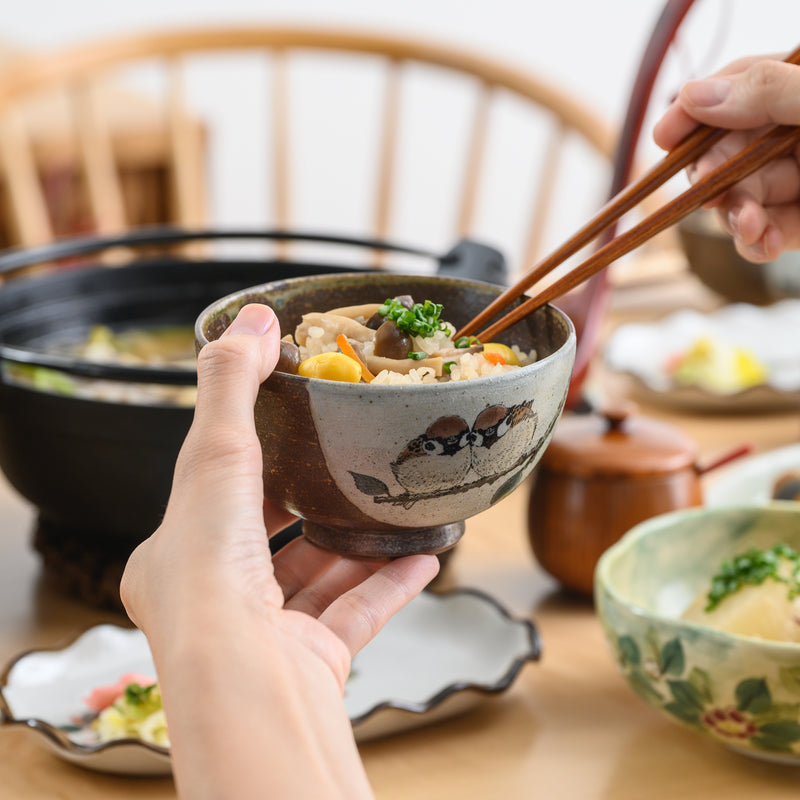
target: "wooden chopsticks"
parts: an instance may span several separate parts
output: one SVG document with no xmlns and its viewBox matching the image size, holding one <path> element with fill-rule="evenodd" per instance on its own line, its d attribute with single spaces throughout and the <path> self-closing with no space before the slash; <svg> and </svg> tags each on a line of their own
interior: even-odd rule
<svg viewBox="0 0 800 800">
<path fill-rule="evenodd" d="M 631 229 L 611 241 L 566 275 L 527 300 L 478 334 L 478 338 L 486 342 L 542 305 L 572 289 L 597 272 L 717 196 L 773 158 L 786 152 L 800 140 L 800 130 L 792 126 L 780 126 L 771 130 L 725 164 Z M 617 194 L 584 226 L 457 332 L 455 338 L 472 335 L 553 270 L 591 241 L 669 179 L 690 164 L 728 133 L 727 129 L 700 126 L 640 179 Z M 800 46 L 785 59 L 786 63 L 800 64 Z"/>
</svg>

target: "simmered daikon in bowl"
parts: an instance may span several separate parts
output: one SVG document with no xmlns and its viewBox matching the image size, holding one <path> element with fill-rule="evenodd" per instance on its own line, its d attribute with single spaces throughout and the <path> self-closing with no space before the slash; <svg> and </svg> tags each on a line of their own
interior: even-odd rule
<svg viewBox="0 0 800 800">
<path fill-rule="evenodd" d="M 795 502 L 778 502 L 764 506 L 726 506 L 671 512 L 640 523 L 602 555 L 595 574 L 595 604 L 616 661 L 634 691 L 666 718 L 738 752 L 770 761 L 800 765 L 800 633 L 798 622 L 800 587 L 800 510 Z"/>
</svg>

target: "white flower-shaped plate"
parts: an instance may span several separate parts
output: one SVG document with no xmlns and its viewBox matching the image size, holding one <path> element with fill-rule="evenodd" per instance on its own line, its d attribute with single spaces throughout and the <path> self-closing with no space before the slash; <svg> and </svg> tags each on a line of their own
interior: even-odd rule
<svg viewBox="0 0 800 800">
<path fill-rule="evenodd" d="M 393 617 L 377 637 L 356 656 L 344 699 L 358 741 L 363 741 L 423 725 L 460 714 L 479 704 L 482 699 L 509 688 L 524 664 L 540 657 L 539 633 L 530 621 L 513 619 L 493 598 L 469 589 L 440 594 L 424 592 Z M 88 711 L 82 700 L 94 687 L 115 683 L 125 672 L 156 675 L 146 639 L 138 630 L 100 624 L 88 630 L 63 649 L 30 651 L 14 658 L 0 677 L 0 722 L 4 725 L 25 726 L 58 756 L 88 769 L 128 775 L 165 775 L 170 773 L 169 750 L 132 739 L 103 743 L 92 741 L 86 730 L 69 731 L 74 718 Z"/>
<path fill-rule="evenodd" d="M 772 501 L 776 481 L 783 475 L 790 472 L 800 472 L 800 444 L 795 444 L 745 458 L 721 470 L 704 488 L 705 506 L 729 506 L 745 504 L 765 504 Z"/>
<path fill-rule="evenodd" d="M 629 375 L 638 394 L 647 399 L 693 410 L 712 411 L 746 411 L 775 410 L 796 407 L 800 404 L 800 299 L 786 299 L 765 308 L 742 303 L 728 305 L 713 313 L 704 314 L 691 310 L 680 311 L 653 323 L 634 323 L 621 326 L 610 336 L 605 353 L 605 361 L 611 369 Z M 710 336 L 716 340 L 749 350 L 769 371 L 768 382 L 731 394 L 716 393 L 694 386 L 679 386 L 673 382 L 666 369 L 671 357 L 688 349 L 701 336 Z"/>
</svg>

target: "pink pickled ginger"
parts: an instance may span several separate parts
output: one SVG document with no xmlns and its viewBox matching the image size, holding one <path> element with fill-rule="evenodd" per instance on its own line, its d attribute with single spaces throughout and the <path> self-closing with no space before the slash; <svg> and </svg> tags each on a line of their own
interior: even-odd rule
<svg viewBox="0 0 800 800">
<path fill-rule="evenodd" d="M 147 687 L 156 683 L 155 679 L 151 677 L 134 673 L 125 673 L 115 684 L 94 688 L 84 700 L 85 704 L 98 713 L 115 702 L 119 697 L 123 695 L 127 686 L 132 683 L 136 683 L 143 687 Z"/>
</svg>

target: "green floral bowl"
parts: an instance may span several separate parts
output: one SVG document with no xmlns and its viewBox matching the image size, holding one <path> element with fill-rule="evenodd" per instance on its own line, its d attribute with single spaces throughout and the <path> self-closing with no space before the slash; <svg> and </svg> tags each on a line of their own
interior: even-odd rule
<svg viewBox="0 0 800 800">
<path fill-rule="evenodd" d="M 595 602 L 600 619 L 623 674 L 637 694 L 667 717 L 712 738 L 734 750 L 763 759 L 800 765 L 800 645 L 735 635 L 683 620 L 681 615 L 699 593 L 706 591 L 722 560 L 754 547 L 767 548 L 781 541 L 800 551 L 800 508 L 795 503 L 776 503 L 759 507 L 696 509 L 657 516 L 635 527 L 603 554 L 598 564 L 595 579 Z"/>
</svg>

